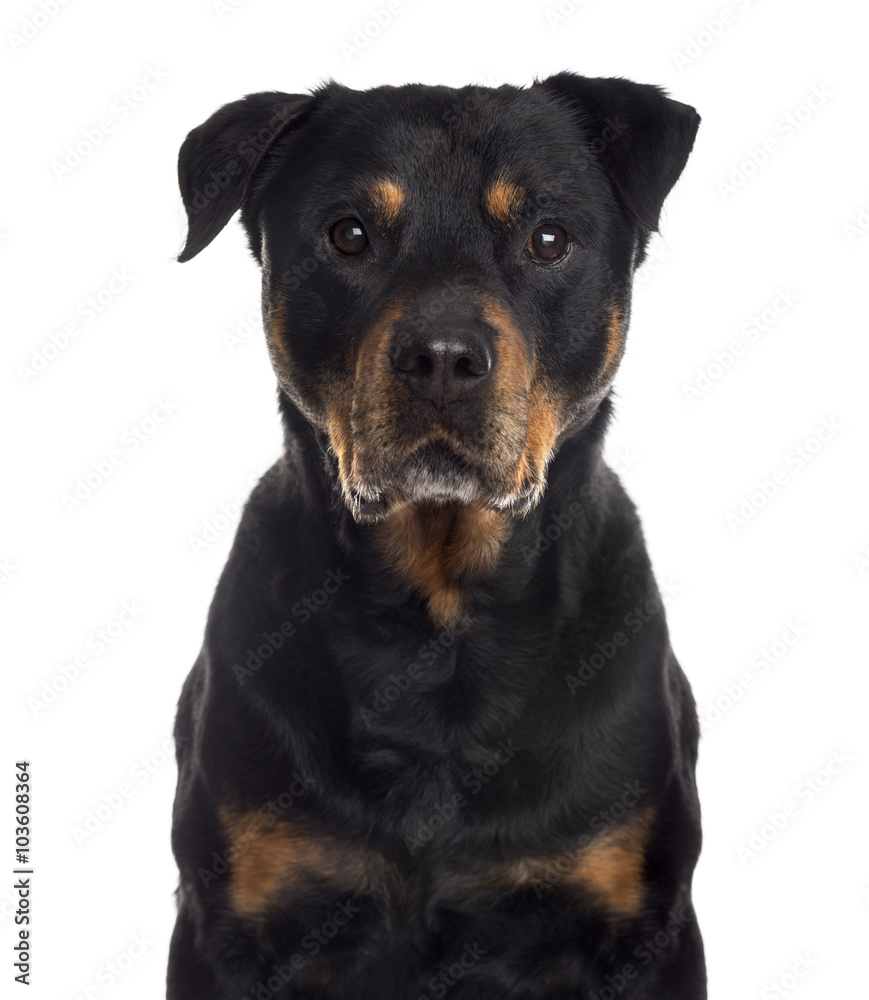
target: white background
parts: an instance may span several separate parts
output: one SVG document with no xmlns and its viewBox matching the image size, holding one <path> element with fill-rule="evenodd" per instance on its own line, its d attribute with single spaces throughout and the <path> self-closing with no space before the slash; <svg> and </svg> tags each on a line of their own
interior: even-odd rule
<svg viewBox="0 0 869 1000">
<path fill-rule="evenodd" d="M 175 766 L 166 753 L 177 694 L 199 648 L 207 607 L 231 541 L 236 518 L 197 554 L 192 544 L 279 454 L 281 440 L 272 377 L 257 317 L 258 275 L 236 221 L 193 263 L 174 263 L 185 232 L 174 162 L 184 135 L 223 103 L 264 88 L 303 93 L 329 77 L 359 89 L 383 83 L 522 84 L 564 69 L 660 84 L 703 115 L 695 151 L 668 204 L 638 289 L 608 448 L 641 512 L 658 577 L 666 587 L 673 645 L 692 683 L 705 725 L 699 771 L 706 841 L 695 883 L 714 999 L 866 996 L 864 955 L 869 925 L 865 612 L 869 581 L 866 475 L 867 326 L 862 291 L 869 251 L 865 30 L 851 21 L 854 4 L 786 2 L 563 2 L 487 2 L 406 0 L 378 36 L 351 52 L 360 28 L 386 0 L 300 5 L 261 0 L 125 3 L 94 0 L 43 1 L 14 0 L 2 12 L 4 173 L 0 252 L 4 281 L 4 353 L 0 375 L 4 456 L 0 543 L 4 678 L 0 812 L 0 978 L 5 996 L 22 989 L 12 982 L 13 763 L 22 756 L 32 760 L 34 800 L 34 984 L 27 995 L 40 999 L 161 997 L 176 875 L 168 839 Z M 124 459 L 83 503 L 68 511 L 62 496 L 118 449 Z M 104 118 L 110 126 L 97 146 L 65 173 L 57 165 Z M 123 442 L 167 399 L 172 414 L 133 452 Z M 95 317 L 81 315 L 116 270 L 127 275 Z M 50 341 L 72 321 L 80 330 L 61 351 Z M 110 646 L 97 652 L 100 629 L 115 633 Z M 761 316 L 762 334 L 746 331 Z"/>
</svg>

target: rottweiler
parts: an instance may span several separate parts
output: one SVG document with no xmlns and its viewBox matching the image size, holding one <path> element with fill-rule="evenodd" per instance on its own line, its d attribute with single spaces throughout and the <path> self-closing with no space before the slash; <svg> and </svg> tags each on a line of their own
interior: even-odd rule
<svg viewBox="0 0 869 1000">
<path fill-rule="evenodd" d="M 703 1000 L 706 966 L 690 890 L 701 841 L 695 770 L 699 726 L 690 687 L 671 650 L 663 607 L 634 506 L 601 455 L 615 376 L 625 347 L 633 276 L 693 144 L 700 116 L 653 85 L 560 73 L 526 87 L 382 86 L 360 92 L 330 81 L 308 94 L 256 93 L 224 106 L 186 137 L 179 154 L 179 182 L 189 226 L 180 262 L 198 255 L 238 211 L 261 270 L 264 326 L 284 430 L 285 452 L 251 492 L 208 616 L 202 651 L 182 689 L 176 723 L 179 771 L 171 840 L 181 875 L 168 975 L 169 1000 L 420 1000 L 442 996 L 455 1000 Z"/>
</svg>

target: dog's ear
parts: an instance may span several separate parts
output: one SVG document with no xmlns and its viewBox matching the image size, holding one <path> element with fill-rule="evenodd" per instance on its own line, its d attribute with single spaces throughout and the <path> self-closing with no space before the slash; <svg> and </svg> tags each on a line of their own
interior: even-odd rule
<svg viewBox="0 0 869 1000">
<path fill-rule="evenodd" d="M 185 247 L 176 260 L 184 262 L 194 257 L 211 242 L 243 204 L 253 175 L 266 153 L 304 118 L 316 98 L 309 95 L 292 95 L 279 92 L 265 92 L 251 95 L 222 107 L 205 122 L 188 134 L 179 152 L 178 169 L 179 184 L 188 219 L 188 233 Z"/>
<path fill-rule="evenodd" d="M 560 73 L 541 82 L 540 86 L 567 99 L 579 115 L 579 121 L 619 196 L 636 220 L 649 231 L 656 231 L 663 202 L 681 173 L 693 146 L 700 119 L 694 108 L 669 98 L 661 88 L 617 78 L 588 78 L 569 73 Z"/>
</svg>

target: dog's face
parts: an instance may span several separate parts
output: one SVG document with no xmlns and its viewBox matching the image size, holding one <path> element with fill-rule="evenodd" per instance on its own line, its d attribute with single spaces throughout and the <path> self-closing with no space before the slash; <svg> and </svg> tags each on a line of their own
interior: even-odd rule
<svg viewBox="0 0 869 1000">
<path fill-rule="evenodd" d="M 191 226 L 182 261 L 205 247 L 239 207 L 262 270 L 264 318 L 270 353 L 281 388 L 306 417 L 324 432 L 337 460 L 345 500 L 359 521 L 379 520 L 403 504 L 457 502 L 522 513 L 540 499 L 549 462 L 560 441 L 587 422 L 606 393 L 622 354 L 629 312 L 631 279 L 666 195 L 685 164 L 699 120 L 693 109 L 668 99 L 654 87 L 563 74 L 527 89 L 447 88 L 416 85 L 359 92 L 331 84 L 311 95 L 259 94 L 227 106 L 190 134 L 182 148 L 178 172 Z"/>
</svg>

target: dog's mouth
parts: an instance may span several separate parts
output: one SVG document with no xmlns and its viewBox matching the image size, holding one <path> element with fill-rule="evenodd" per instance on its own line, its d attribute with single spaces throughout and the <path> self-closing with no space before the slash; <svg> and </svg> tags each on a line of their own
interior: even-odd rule
<svg viewBox="0 0 869 1000">
<path fill-rule="evenodd" d="M 362 523 L 372 523 L 381 520 L 397 507 L 409 504 L 463 504 L 520 514 L 526 513 L 541 495 L 544 487 L 543 470 L 534 469 L 532 464 L 523 458 L 524 476 L 506 480 L 503 469 L 497 469 L 481 455 L 444 436 L 431 436 L 399 455 L 380 455 L 376 470 L 343 483 L 345 498 L 355 518 Z"/>
</svg>

